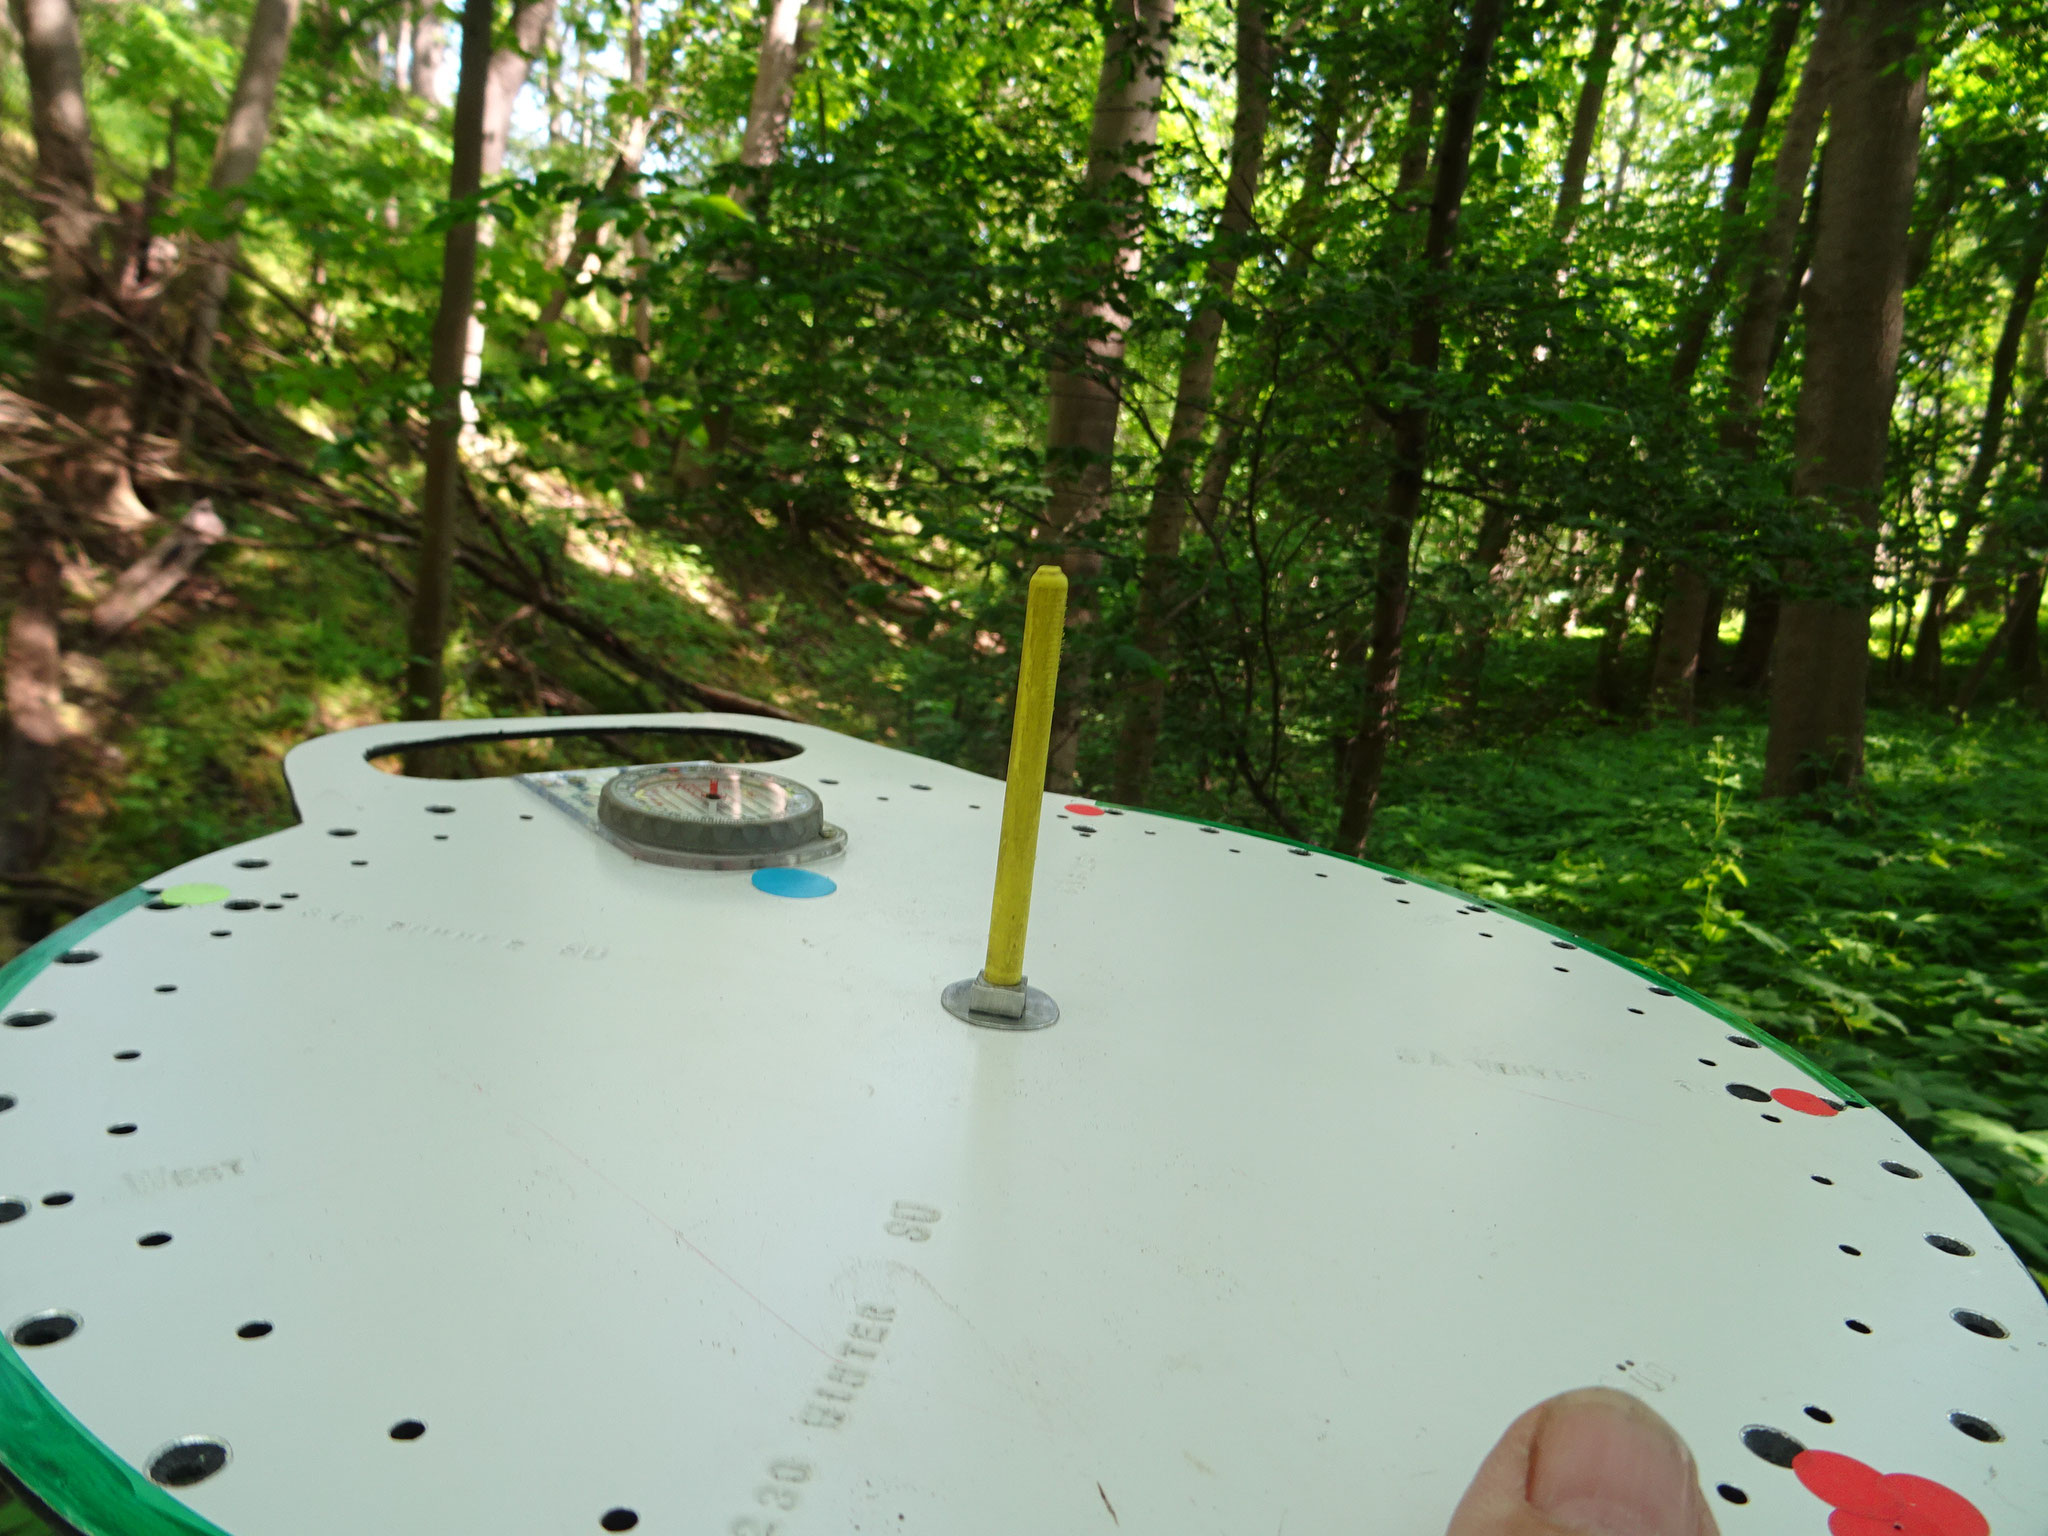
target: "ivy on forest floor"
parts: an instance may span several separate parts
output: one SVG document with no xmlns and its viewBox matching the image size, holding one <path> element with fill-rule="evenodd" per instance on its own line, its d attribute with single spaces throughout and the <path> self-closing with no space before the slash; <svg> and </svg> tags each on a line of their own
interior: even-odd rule
<svg viewBox="0 0 2048 1536">
<path fill-rule="evenodd" d="M 2048 733 L 2007 715 L 1960 728 L 1930 714 L 1874 714 L 1865 788 L 1792 803 L 1757 799 L 1765 728 L 1749 715 L 1725 714 L 1703 727 L 1595 728 L 1499 746 L 1447 746 L 1408 764 L 1390 789 L 1371 857 L 1522 909 L 1675 976 L 1769 1030 L 1851 1084 L 1943 1162 L 2048 1288 L 2048 862 Z"/>
</svg>

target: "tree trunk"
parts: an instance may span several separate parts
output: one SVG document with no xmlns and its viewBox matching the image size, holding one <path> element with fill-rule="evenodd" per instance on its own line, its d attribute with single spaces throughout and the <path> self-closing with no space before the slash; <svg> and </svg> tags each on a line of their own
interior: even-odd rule
<svg viewBox="0 0 2048 1536">
<path fill-rule="evenodd" d="M 769 171 L 779 162 L 787 136 L 797 74 L 828 13 L 830 0 L 772 0 L 764 19 L 747 126 L 743 133 L 740 162 L 749 175 L 727 188 L 729 195 L 745 209 L 766 191 Z M 683 490 L 701 495 L 715 484 L 717 458 L 725 451 L 731 432 L 731 407 L 724 405 L 700 413 L 706 441 L 700 450 L 687 431 L 677 433 L 670 475 Z M 710 275 L 730 281 L 744 280 L 752 268 L 745 262 L 713 266 Z M 705 311 L 701 328 L 708 335 L 716 333 L 723 317 L 722 305 L 714 301 Z M 688 380 L 691 395 L 700 402 L 707 389 L 693 371 Z"/>
<path fill-rule="evenodd" d="M 1925 0 L 1842 0 L 1841 52 L 1829 109 L 1833 122 L 1823 160 L 1829 195 L 1821 213 L 1805 300 L 1807 315 L 1804 363 L 1795 424 L 1793 496 L 1816 537 L 1816 553 L 1796 566 L 1782 613 L 1774 657 L 1763 793 L 1778 797 L 1856 781 L 1862 773 L 1872 565 L 1897 360 L 1901 343 L 1908 238 L 1926 87 L 1925 63 L 1914 64 Z"/>
<path fill-rule="evenodd" d="M 1728 275 L 1746 244 L 1748 193 L 1757 156 L 1782 84 L 1787 60 L 1801 25 L 1804 0 L 1778 0 L 1771 22 L 1763 60 L 1733 152 L 1729 177 L 1722 201 L 1720 231 L 1703 289 L 1681 325 L 1670 374 L 1674 388 L 1685 396 L 1697 372 Z M 1651 661 L 1649 704 L 1652 714 L 1692 719 L 1699 663 L 1699 642 L 1711 579 L 1699 554 L 1673 559 L 1666 580 L 1665 613 Z"/>
<path fill-rule="evenodd" d="M 1641 538 L 1625 537 L 1614 581 L 1607 603 L 1600 644 L 1596 654 L 1592 693 L 1595 706 L 1608 713 L 1621 713 L 1623 706 L 1621 663 L 1632 612 L 1632 601 L 1643 564 L 1645 549 Z"/>
<path fill-rule="evenodd" d="M 1757 156 L 1782 84 L 1787 60 L 1800 28 L 1805 0 L 1776 0 L 1759 74 L 1735 143 L 1721 208 L 1720 230 L 1707 277 L 1695 302 L 1683 322 L 1673 356 L 1671 376 L 1675 389 L 1687 390 L 1697 370 L 1714 319 L 1721 309 L 1721 289 L 1742 246 L 1748 190 Z"/>
<path fill-rule="evenodd" d="M 1356 75 L 1348 63 L 1326 75 L 1310 124 L 1299 193 L 1281 221 L 1282 259 L 1277 287 L 1284 291 L 1312 259 L 1322 236 L 1327 191 L 1339 135 L 1355 91 Z M 1191 508 L 1197 525 L 1212 527 L 1232 471 L 1255 391 L 1253 379 L 1241 380 L 1220 412 L 1214 412 L 1217 428 Z M 1414 174 L 1417 185 L 1427 168 L 1427 121 L 1425 117 L 1419 158 L 1422 163 Z M 1255 352 L 1270 334 L 1273 316 L 1270 311 L 1249 351 Z M 1355 3 L 1349 10 L 1346 21 L 1354 24 L 1359 8 Z M 1397 200 L 1404 194 L 1408 184 L 1404 178 L 1396 187 Z M 1403 156 L 1402 177 L 1406 176 L 1409 157 Z M 1423 98 L 1433 103 L 1433 87 Z M 1416 108 L 1411 100 L 1411 123 Z"/>
<path fill-rule="evenodd" d="M 1362 854 L 1369 836 L 1398 710 L 1403 638 L 1410 594 L 1410 565 L 1413 528 L 1422 503 L 1428 461 L 1431 414 L 1426 404 L 1410 403 L 1394 414 L 1393 466 L 1380 516 L 1373 584 L 1372 643 L 1358 740 L 1343 797 L 1335 845 Z M 1494 48 L 1509 0 L 1474 0 L 1457 69 L 1446 99 L 1422 265 L 1425 285 L 1415 302 L 1409 349 L 1410 370 L 1423 379 L 1433 378 L 1439 368 L 1446 283 L 1468 174 L 1473 135 Z"/>
<path fill-rule="evenodd" d="M 1730 336 L 1727 369 L 1727 400 L 1718 435 L 1721 447 L 1753 461 L 1757 452 L 1757 422 L 1775 353 L 1775 334 L 1792 276 L 1792 262 L 1819 132 L 1826 113 L 1829 76 L 1838 28 L 1834 7 L 1822 12 L 1770 171 L 1769 201 L 1756 245 L 1748 262 L 1744 294 Z"/>
<path fill-rule="evenodd" d="M 408 633 L 409 655 L 402 718 L 424 720 L 440 718 L 444 690 L 443 661 L 449 627 L 454 526 L 459 474 L 460 393 L 464 382 L 465 342 L 475 300 L 478 233 L 474 216 L 451 224 L 444 238 L 443 278 L 430 350 L 430 399 L 417 573 Z M 473 199 L 481 186 L 485 132 L 486 78 L 490 68 L 494 0 L 466 0 L 463 16 L 449 199 L 453 205 Z"/>
<path fill-rule="evenodd" d="M 1125 804 L 1144 805 L 1164 714 L 1170 641 L 1169 616 L 1181 546 L 1193 490 L 1189 478 L 1207 429 L 1224 318 L 1222 306 L 1232 299 L 1241 262 L 1241 243 L 1253 225 L 1253 209 L 1263 158 L 1271 95 L 1270 53 L 1264 0 L 1238 0 L 1235 63 L 1237 90 L 1230 169 L 1206 293 L 1186 328 L 1173 413 L 1157 467 L 1146 527 L 1133 643 L 1153 668 L 1135 681 L 1127 696 L 1114 768 L 1112 796 Z"/>
<path fill-rule="evenodd" d="M 787 136 L 796 76 L 825 19 L 827 0 L 771 0 L 757 59 L 757 69 L 738 163 L 750 171 L 765 172 L 780 162 Z M 758 177 L 730 188 L 730 196 L 747 207 L 765 183 Z"/>
<path fill-rule="evenodd" d="M 1594 37 L 1585 64 L 1568 146 L 1561 171 L 1561 183 L 1553 218 L 1552 233 L 1560 243 L 1568 239 L 1575 224 L 1583 196 L 1586 175 L 1602 115 L 1607 84 L 1620 29 L 1622 0 L 1605 0 L 1596 15 Z"/>
<path fill-rule="evenodd" d="M 412 95 L 436 108 L 445 105 L 439 86 L 439 74 L 445 54 L 445 25 L 441 14 L 440 0 L 418 0 L 412 24 L 409 76 L 409 88 Z"/>
<path fill-rule="evenodd" d="M 1048 379 L 1049 415 L 1045 450 L 1050 494 L 1041 535 L 1057 552 L 1071 584 L 1066 623 L 1070 635 L 1092 623 L 1100 552 L 1083 542 L 1108 505 L 1119 411 L 1125 336 L 1130 322 L 1122 287 L 1136 271 L 1148 202 L 1159 112 L 1175 14 L 1174 0 L 1113 0 L 1106 29 L 1084 181 L 1070 226 L 1082 237 L 1108 241 L 1110 261 L 1085 275 L 1083 291 L 1068 296 L 1061 307 L 1061 329 Z M 1062 651 L 1062 677 L 1055 704 L 1048 784 L 1070 788 L 1076 780 L 1080 726 L 1091 672 L 1085 647 L 1069 643 Z"/>
<path fill-rule="evenodd" d="M 43 307 L 30 388 L 46 419 L 37 425 L 61 441 L 55 452 L 28 465 L 27 495 L 10 496 L 15 602 L 7 633 L 3 673 L 8 720 L 0 779 L 0 879 L 19 884 L 31 880 L 53 843 L 58 753 L 63 741 L 60 548 L 92 519 L 138 509 L 125 465 L 126 411 L 104 378 L 115 342 L 102 303 L 112 292 L 97 249 L 103 215 L 98 203 L 77 16 L 70 0 L 11 0 L 10 10 L 20 42 L 36 149 L 34 189 L 46 255 Z M 50 928 L 48 908 L 23 905 L 14 915 L 14 939 L 30 943 Z"/>
<path fill-rule="evenodd" d="M 516 100 L 531 71 L 533 59 L 546 53 L 556 14 L 557 0 L 515 0 L 511 25 L 512 45 L 491 51 L 484 80 L 481 113 L 481 151 L 478 182 L 501 174 L 507 152 L 511 120 Z M 486 332 L 480 315 L 472 311 L 466 323 L 461 378 L 464 389 L 459 409 L 464 423 L 474 422 L 476 413 L 468 392 L 480 384 Z M 487 249 L 494 241 L 495 222 L 470 225 L 476 246 Z M 465 34 L 463 63 L 466 69 L 469 44 Z M 473 297 L 474 261 L 472 257 L 471 280 Z"/>
<path fill-rule="evenodd" d="M 1469 589 L 1481 606 L 1467 622 L 1449 669 L 1447 693 L 1468 722 L 1476 716 L 1484 667 L 1493 627 L 1491 606 L 1516 524 L 1510 504 L 1519 492 L 1519 485 L 1505 499 L 1485 506 L 1472 555 L 1467 563 Z M 1622 14 L 1620 0 L 1608 0 L 1596 15 L 1594 39 L 1585 63 L 1553 216 L 1552 235 L 1561 243 L 1570 238 L 1583 198 L 1585 179 L 1602 114 Z"/>
<path fill-rule="evenodd" d="M 208 189 L 218 197 L 241 187 L 256 171 L 267 140 L 277 86 L 287 57 L 300 0 L 256 0 L 236 85 L 215 149 Z M 239 239 L 232 233 L 219 242 L 201 246 L 191 313 L 181 364 L 185 377 L 180 379 L 177 435 L 182 446 L 190 443 L 199 402 L 198 382 L 208 378 L 215 334 L 228 291 Z M 237 199 L 228 208 L 229 221 L 239 219 L 241 204 Z"/>
<path fill-rule="evenodd" d="M 652 101 L 647 97 L 648 71 L 642 32 L 640 0 L 632 0 L 628 7 L 627 49 L 628 83 L 644 107 L 623 125 L 619 150 L 601 188 L 600 200 L 609 203 L 637 181 L 651 123 Z M 600 240 L 601 225 L 593 223 L 578 229 L 570 249 L 561 266 L 561 282 L 547 300 L 521 344 L 522 352 L 544 362 L 547 355 L 546 332 L 560 321 Z"/>
<path fill-rule="evenodd" d="M 2001 331 L 1995 350 L 1978 442 L 1958 500 L 1954 522 L 1939 547 L 1916 640 L 1909 676 L 1912 684 L 1931 693 L 1937 689 L 1940 674 L 1942 635 L 1957 575 L 1969 547 L 2000 450 L 2019 351 L 2048 247 L 2048 194 L 2039 199 L 2032 226 L 2017 265 Z"/>
</svg>

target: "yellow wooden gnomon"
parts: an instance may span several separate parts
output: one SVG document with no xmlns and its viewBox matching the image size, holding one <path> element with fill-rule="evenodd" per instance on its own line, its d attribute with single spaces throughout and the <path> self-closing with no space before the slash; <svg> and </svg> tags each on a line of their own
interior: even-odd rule
<svg viewBox="0 0 2048 1536">
<path fill-rule="evenodd" d="M 983 969 L 973 978 L 950 984 L 942 994 L 942 1003 L 953 1016 L 987 1028 L 1038 1029 L 1058 1020 L 1058 1006 L 1044 991 L 1027 986 L 1023 962 L 1068 581 L 1058 566 L 1040 566 L 1030 581 L 1016 705 L 1008 767 L 988 944 Z"/>
</svg>

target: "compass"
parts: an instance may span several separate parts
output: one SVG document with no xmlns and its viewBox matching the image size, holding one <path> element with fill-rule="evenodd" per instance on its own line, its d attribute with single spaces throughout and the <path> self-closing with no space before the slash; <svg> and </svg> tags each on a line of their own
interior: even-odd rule
<svg viewBox="0 0 2048 1536">
<path fill-rule="evenodd" d="M 711 855 L 783 854 L 825 837 L 822 801 L 812 788 L 772 773 L 708 762 L 689 762 L 628 769 L 606 782 L 599 798 L 599 818 L 605 827 L 634 843 L 678 852 Z"/>
</svg>

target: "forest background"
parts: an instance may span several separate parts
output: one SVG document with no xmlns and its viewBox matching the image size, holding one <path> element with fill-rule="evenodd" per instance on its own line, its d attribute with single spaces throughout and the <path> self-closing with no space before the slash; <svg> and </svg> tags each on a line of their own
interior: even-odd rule
<svg viewBox="0 0 2048 1536">
<path fill-rule="evenodd" d="M 159 868 L 292 822 L 277 761 L 307 735 L 392 718 L 713 709 L 808 720 L 1000 775 L 1026 575 L 1057 560 L 1073 582 L 1053 759 L 1060 788 L 1318 842 L 1524 909 L 1672 974 L 1799 1047 L 1931 1147 L 2048 1286 L 2048 739 L 2038 620 L 2048 543 L 2048 323 L 2033 303 L 2048 242 L 2048 17 L 1998 0 L 599 0 L 15 0 L 0 40 L 0 501 L 8 544 L 0 890 L 8 954 Z M 542 766 L 545 742 L 462 771 Z"/>
</svg>

